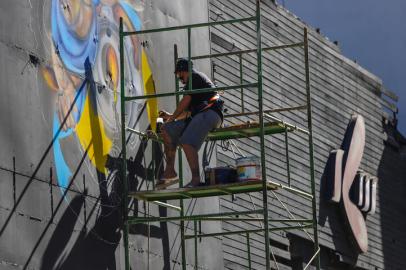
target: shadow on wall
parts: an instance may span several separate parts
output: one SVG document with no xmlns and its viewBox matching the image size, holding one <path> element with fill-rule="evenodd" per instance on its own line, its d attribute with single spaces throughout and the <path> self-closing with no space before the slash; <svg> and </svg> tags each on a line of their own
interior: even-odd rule
<svg viewBox="0 0 406 270">
<path fill-rule="evenodd" d="M 80 159 L 71 178 L 53 212 L 51 218 L 41 232 L 35 246 L 29 249 L 30 255 L 25 260 L 23 269 L 27 269 L 38 250 L 42 242 L 53 224 L 55 216 L 61 208 L 66 209 L 57 224 L 42 256 L 40 269 L 116 269 L 115 252 L 121 239 L 122 217 L 120 199 L 120 195 L 122 191 L 120 175 L 121 159 L 107 157 L 106 167 L 111 173 L 107 176 L 97 171 L 97 177 L 100 194 L 98 200 L 86 216 L 85 222 L 78 235 L 74 231 L 77 222 L 82 209 L 85 209 L 86 197 L 86 189 L 83 195 L 78 195 L 72 198 L 66 208 L 65 197 L 71 189 L 73 183 L 78 180 L 82 166 L 88 155 L 89 145 L 85 150 Z M 154 144 L 153 148 L 155 152 L 155 172 L 142 165 L 147 142 L 143 140 L 134 159 L 127 160 L 128 179 L 133 189 L 137 189 L 154 174 L 161 175 L 161 169 L 158 165 L 162 163 L 162 151 L 159 144 Z M 38 165 L 16 200 L 13 208 L 1 227 L 0 238 L 6 229 L 29 188 L 33 182 L 44 161 L 48 155 L 55 141 L 54 137 L 43 154 Z M 152 237 L 162 239 L 162 245 L 164 249 L 164 269 L 170 269 L 168 231 L 165 223 L 158 226 L 152 226 Z M 134 234 L 147 235 L 147 228 L 141 226 L 132 230 Z M 95 212 L 98 212 L 93 228 L 87 232 L 88 225 L 86 221 L 90 221 Z M 166 208 L 159 208 L 160 216 L 166 216 Z M 109 195 L 107 185 L 110 181 L 112 185 Z M 97 130 L 92 130 L 93 134 L 97 134 Z M 95 211 L 98 204 L 100 204 L 100 208 Z M 82 89 L 88 84 L 84 82 Z M 61 122 L 60 130 L 65 121 Z M 98 128 L 95 123 L 92 128 Z M 133 205 L 138 205 L 135 200 Z M 102 153 L 102 150 L 95 153 Z M 76 238 L 72 239 L 73 234 Z"/>
<path fill-rule="evenodd" d="M 406 269 L 406 263 L 403 259 L 406 255 L 405 241 L 406 237 L 406 220 L 404 216 L 406 209 L 405 203 L 406 191 L 405 174 L 406 176 L 406 161 L 400 150 L 406 146 L 406 139 L 401 136 L 393 127 L 389 127 L 384 125 L 385 130 L 389 137 L 385 145 L 380 161 L 377 174 L 379 181 L 378 191 L 379 195 L 379 208 L 381 239 L 375 239 L 370 237 L 369 252 L 374 252 L 374 256 L 380 256 L 380 251 L 382 248 L 383 256 L 384 269 Z M 359 254 L 348 239 L 348 232 L 338 206 L 329 202 L 325 195 L 331 193 L 331 181 L 328 181 L 331 171 L 334 170 L 336 160 L 333 155 L 330 155 L 322 177 L 320 193 L 319 225 L 324 227 L 327 220 L 332 232 L 332 237 L 336 251 L 331 251 L 328 266 L 332 266 L 355 265 Z M 366 220 L 368 215 L 364 215 Z"/>
<path fill-rule="evenodd" d="M 380 162 L 378 170 L 379 186 L 378 192 L 379 194 L 379 212 L 381 224 L 382 245 L 384 260 L 384 269 L 392 269 L 397 270 L 406 269 L 406 261 L 403 259 L 406 258 L 406 220 L 405 216 L 406 210 L 406 162 L 405 155 L 400 151 L 406 147 L 406 139 L 395 129 L 386 125 L 385 130 L 389 136 L 388 142 L 392 141 L 398 143 L 385 143 L 385 147 Z"/>
<path fill-rule="evenodd" d="M 109 195 L 105 192 L 100 192 L 100 209 L 93 227 L 87 232 L 87 223 L 84 224 L 72 247 L 68 253 L 64 253 L 65 248 L 70 244 L 75 225 L 78 221 L 79 215 L 84 206 L 85 200 L 85 196 L 78 195 L 71 200 L 62 217 L 58 223 L 43 255 L 41 269 L 99 269 L 116 269 L 117 261 L 116 263 L 115 253 L 121 239 L 122 218 L 122 214 L 119 194 L 121 194 L 122 188 L 119 170 L 121 160 L 117 159 L 109 158 L 107 166 L 114 176 L 112 190 Z M 164 250 L 164 269 L 170 269 L 169 252 L 169 244 L 167 226 L 151 226 L 151 237 L 161 239 Z M 135 159 L 127 162 L 130 174 L 129 181 L 133 187 L 138 187 L 145 178 L 143 178 L 145 170 L 140 163 L 141 160 Z M 106 177 L 102 174 L 98 172 L 98 179 L 100 191 L 107 190 L 107 187 L 103 187 L 107 181 Z M 133 234 L 143 235 L 147 235 L 147 226 L 139 226 L 131 230 Z M 86 217 L 88 221 L 93 215 L 94 217 L 97 203 Z M 166 208 L 160 208 L 160 214 L 166 216 Z M 142 157 L 142 153 L 139 149 L 137 156 Z M 136 206 L 138 202 L 133 202 Z"/>
<path fill-rule="evenodd" d="M 332 232 L 332 239 L 335 247 L 335 251 L 331 250 L 330 255 L 327 261 L 329 266 L 335 266 L 339 264 L 344 263 L 351 265 L 355 265 L 361 251 L 366 252 L 368 243 L 365 220 L 365 216 L 350 199 L 350 190 L 362 159 L 365 142 L 365 129 L 363 117 L 360 115 L 352 115 L 344 136 L 340 149 L 330 152 L 321 180 L 320 196 L 319 225 L 324 227 L 327 219 Z"/>
<path fill-rule="evenodd" d="M 102 147 L 101 143 L 91 140 L 81 157 L 68 184 L 63 189 L 63 193 L 53 212 L 51 218 L 42 231 L 37 241 L 30 251 L 30 255 L 26 259 L 23 269 L 27 269 L 42 243 L 45 237 L 53 224 L 55 215 L 62 208 L 66 209 L 57 224 L 42 256 L 40 269 L 98 269 L 116 269 L 116 250 L 121 240 L 122 218 L 121 192 L 122 188 L 120 176 L 121 158 L 100 157 L 103 149 L 94 152 L 96 160 L 101 159 L 107 160 L 105 167 L 109 170 L 108 176 L 97 171 L 97 179 L 100 196 L 86 216 L 83 226 L 78 234 L 74 231 L 82 209 L 86 209 L 86 189 L 82 195 L 77 195 L 70 200 L 69 204 L 65 208 L 65 197 L 71 189 L 73 183 L 78 180 L 83 163 L 88 156 L 88 150 L 93 143 L 95 148 Z M 153 175 L 160 176 L 162 172 L 161 166 L 163 157 L 161 146 L 157 143 L 153 144 L 155 172 L 150 167 L 144 168 L 143 162 L 147 141 L 143 140 L 134 158 L 127 160 L 128 178 L 130 186 L 133 190 L 138 189 Z M 0 232 L 0 238 L 8 226 L 11 219 L 15 214 L 17 208 L 42 167 L 67 119 L 75 105 L 80 94 L 86 87 L 90 87 L 89 95 L 92 103 L 92 96 L 96 90 L 92 78 L 92 74 L 88 73 L 84 81 L 49 145 L 43 153 L 37 166 L 16 200 L 14 205 L 2 226 Z M 159 226 L 151 226 L 151 237 L 162 239 L 164 269 L 170 269 L 170 250 L 167 225 L 164 223 Z M 90 116 L 91 122 L 91 134 L 100 134 L 99 119 Z M 132 234 L 147 235 L 147 227 L 143 226 L 131 227 Z M 159 207 L 159 216 L 167 216 L 166 208 Z M 94 222 L 92 221 L 93 227 L 88 231 L 90 221 L 98 212 Z M 113 183 L 108 194 L 107 183 Z M 134 214 L 138 215 L 139 209 L 134 209 Z M 134 206 L 138 206 L 137 201 L 133 201 Z M 76 239 L 72 239 L 75 234 Z"/>
<path fill-rule="evenodd" d="M 333 204 L 326 199 L 326 193 L 328 192 L 327 179 L 329 171 L 335 162 L 335 159 L 330 155 L 326 163 L 326 166 L 323 172 L 321 182 L 320 193 L 319 198 L 320 198 L 318 222 L 320 227 L 325 227 L 327 220 L 332 233 L 332 238 L 335 249 L 336 252 L 330 251 L 326 260 L 322 260 L 322 263 L 326 263 L 325 267 L 339 264 L 344 260 L 351 265 L 355 265 L 359 255 L 349 241 L 344 222 L 341 214 L 339 205 Z M 345 255 L 345 259 L 341 257 Z"/>
<path fill-rule="evenodd" d="M 87 231 L 87 222 L 83 226 L 80 232 L 67 254 L 65 250 L 72 242 L 72 236 L 81 211 L 84 207 L 86 194 L 73 197 L 57 225 L 43 255 L 40 269 L 46 270 L 53 269 L 87 269 L 91 270 L 116 269 L 116 250 L 121 241 L 122 217 L 122 206 L 120 201 L 122 192 L 122 182 L 120 178 L 121 158 L 102 157 L 102 145 L 94 145 L 96 159 L 107 159 L 106 166 L 110 173 L 106 175 L 97 171 L 97 177 L 100 194 L 99 204 L 96 203 L 87 216 L 87 221 L 93 216 L 98 212 L 93 228 Z M 127 160 L 128 178 L 130 189 L 136 190 L 153 175 L 160 175 L 162 171 L 161 164 L 163 159 L 162 150 L 158 143 L 153 143 L 153 151 L 155 151 L 155 172 L 149 166 L 145 168 L 142 162 L 144 157 L 147 144 L 147 140 L 142 140 L 135 158 Z M 164 263 L 164 269 L 170 269 L 170 261 L 168 231 L 166 223 L 159 226 L 150 226 L 151 236 L 162 240 Z M 89 82 L 91 100 L 95 101 L 92 96 L 96 91 L 89 62 L 87 64 L 87 78 Z M 101 133 L 98 119 L 90 117 L 92 133 L 95 137 Z M 132 234 L 147 235 L 147 226 L 131 227 Z M 159 211 L 160 216 L 167 216 L 166 208 L 160 206 Z M 138 215 L 137 201 L 131 202 L 135 207 L 133 214 Z M 109 194 L 107 185 L 108 181 L 113 183 Z M 76 181 L 73 176 L 71 182 Z M 97 205 L 101 208 L 96 211 Z M 64 200 L 63 197 L 58 205 Z M 35 252 L 34 248 L 31 254 Z"/>
</svg>

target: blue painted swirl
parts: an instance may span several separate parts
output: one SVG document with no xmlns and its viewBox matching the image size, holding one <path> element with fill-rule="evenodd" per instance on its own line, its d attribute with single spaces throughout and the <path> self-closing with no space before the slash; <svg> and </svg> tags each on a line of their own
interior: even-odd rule
<svg viewBox="0 0 406 270">
<path fill-rule="evenodd" d="M 93 65 L 96 56 L 97 46 L 97 33 L 96 12 L 94 3 L 98 3 L 98 1 L 93 1 L 92 7 L 94 16 L 92 17 L 92 21 L 88 35 L 85 39 L 80 39 L 71 27 L 70 27 L 65 18 L 62 10 L 60 0 L 52 0 L 51 17 L 52 38 L 56 48 L 59 53 L 60 57 L 66 68 L 75 73 L 80 74 L 84 74 L 85 71 L 84 64 L 87 57 Z"/>
</svg>

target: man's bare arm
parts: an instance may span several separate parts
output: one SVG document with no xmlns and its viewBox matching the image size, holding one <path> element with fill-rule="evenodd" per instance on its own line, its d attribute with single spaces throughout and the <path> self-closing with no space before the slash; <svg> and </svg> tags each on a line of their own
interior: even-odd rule
<svg viewBox="0 0 406 270">
<path fill-rule="evenodd" d="M 165 111 L 160 111 L 159 113 L 159 117 L 163 118 L 163 121 L 166 122 L 169 118 L 170 116 L 171 118 L 172 114 Z M 179 120 L 187 118 L 190 116 L 191 112 L 187 111 L 185 111 L 181 113 L 176 119 L 177 120 Z"/>
<path fill-rule="evenodd" d="M 169 122 L 173 121 L 176 119 L 183 119 L 179 116 L 185 116 L 185 113 L 187 113 L 187 108 L 189 107 L 191 100 L 191 96 L 189 95 L 187 95 L 182 98 L 173 114 L 166 120 Z"/>
</svg>

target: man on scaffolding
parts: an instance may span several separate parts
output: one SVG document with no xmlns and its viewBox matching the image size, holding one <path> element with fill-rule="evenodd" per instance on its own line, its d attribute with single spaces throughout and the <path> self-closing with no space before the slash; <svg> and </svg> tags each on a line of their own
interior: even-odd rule
<svg viewBox="0 0 406 270">
<path fill-rule="evenodd" d="M 192 181 L 185 187 L 195 187 L 200 185 L 200 176 L 198 152 L 209 132 L 221 125 L 223 117 L 222 110 L 223 101 L 219 100 L 219 94 L 215 91 L 184 95 L 173 114 L 167 112 L 161 111 L 159 116 L 163 118 L 164 122 L 161 130 L 164 143 L 164 150 L 166 158 L 166 167 L 161 179 L 157 182 L 157 188 L 161 189 L 176 183 L 180 181 L 174 167 L 175 161 L 176 147 L 181 146 L 185 153 L 192 175 Z M 190 60 L 192 67 L 192 90 L 207 88 L 214 88 L 215 86 L 208 77 L 203 73 L 193 69 L 193 64 Z M 189 63 L 187 59 L 179 59 L 176 64 L 175 71 L 176 75 L 184 86 L 183 90 L 189 90 Z"/>
</svg>

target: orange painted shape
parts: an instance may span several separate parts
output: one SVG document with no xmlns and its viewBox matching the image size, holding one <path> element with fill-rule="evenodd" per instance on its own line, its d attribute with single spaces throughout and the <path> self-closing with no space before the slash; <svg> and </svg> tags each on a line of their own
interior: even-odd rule
<svg viewBox="0 0 406 270">
<path fill-rule="evenodd" d="M 51 90 L 57 91 L 59 87 L 58 86 L 55 76 L 54 72 L 49 68 L 47 67 L 42 67 L 41 70 L 41 72 L 46 83 Z"/>
</svg>

